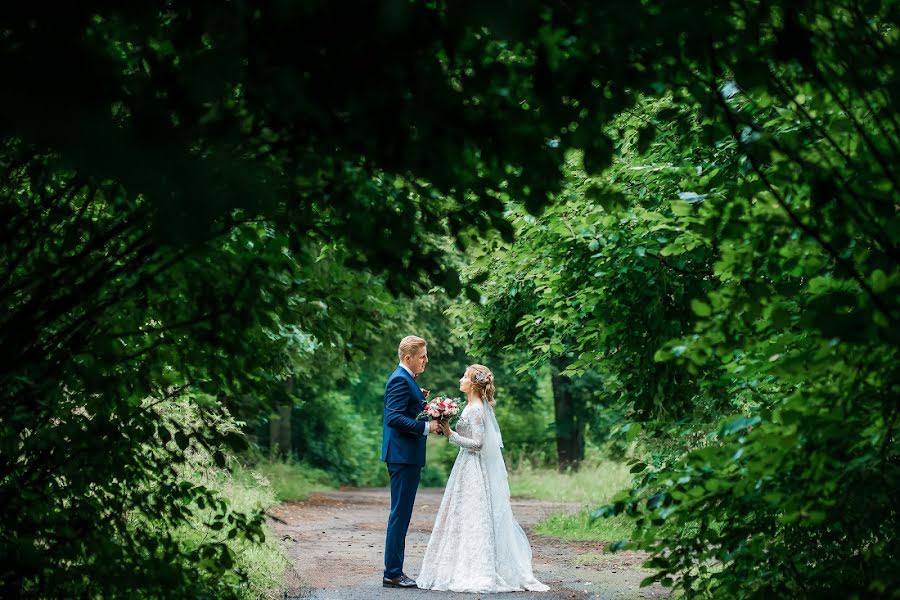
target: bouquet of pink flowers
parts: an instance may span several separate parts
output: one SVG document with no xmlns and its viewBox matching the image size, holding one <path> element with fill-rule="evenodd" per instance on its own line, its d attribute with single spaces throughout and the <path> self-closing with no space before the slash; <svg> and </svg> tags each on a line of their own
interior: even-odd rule
<svg viewBox="0 0 900 600">
<path fill-rule="evenodd" d="M 418 420 L 429 420 L 433 419 L 442 420 L 448 420 L 459 413 L 459 399 L 455 398 L 450 398 L 442 396 L 438 396 L 433 400 L 426 403 L 425 409 L 417 417 Z"/>
</svg>

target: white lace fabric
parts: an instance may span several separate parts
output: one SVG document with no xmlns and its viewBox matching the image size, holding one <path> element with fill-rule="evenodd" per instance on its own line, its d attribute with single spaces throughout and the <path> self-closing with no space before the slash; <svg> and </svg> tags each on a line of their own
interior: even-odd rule
<svg viewBox="0 0 900 600">
<path fill-rule="evenodd" d="M 418 588 L 473 593 L 509 592 L 526 590 L 545 591 L 549 588 L 534 577 L 532 567 L 532 551 L 525 534 L 514 518 L 510 504 L 508 483 L 502 457 L 502 439 L 490 406 L 470 405 L 463 410 L 455 432 L 448 441 L 461 447 L 449 477 L 417 580 Z"/>
</svg>

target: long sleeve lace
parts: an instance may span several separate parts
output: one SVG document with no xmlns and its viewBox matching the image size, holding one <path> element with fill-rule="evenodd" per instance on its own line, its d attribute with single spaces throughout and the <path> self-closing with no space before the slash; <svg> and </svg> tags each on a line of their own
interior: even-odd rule
<svg viewBox="0 0 900 600">
<path fill-rule="evenodd" d="M 460 417 L 457 429 L 449 438 L 449 442 L 472 451 L 481 451 L 484 437 L 484 431 L 483 408 L 474 406 L 470 410 Z"/>
</svg>

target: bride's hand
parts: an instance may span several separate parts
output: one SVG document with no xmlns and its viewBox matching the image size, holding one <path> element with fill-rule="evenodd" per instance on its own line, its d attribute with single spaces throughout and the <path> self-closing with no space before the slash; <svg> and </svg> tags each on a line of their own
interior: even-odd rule
<svg viewBox="0 0 900 600">
<path fill-rule="evenodd" d="M 440 420 L 439 423 L 442 432 L 444 436 L 445 436 L 449 439 L 453 432 L 450 427 L 449 420 Z"/>
</svg>

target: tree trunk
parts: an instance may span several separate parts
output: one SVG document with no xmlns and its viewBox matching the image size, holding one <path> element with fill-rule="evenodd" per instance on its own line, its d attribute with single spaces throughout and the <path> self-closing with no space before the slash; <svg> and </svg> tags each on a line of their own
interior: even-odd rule
<svg viewBox="0 0 900 600">
<path fill-rule="evenodd" d="M 270 458 L 279 458 L 280 418 L 277 412 L 274 412 L 269 415 L 269 452 Z"/>
<path fill-rule="evenodd" d="M 585 444 L 584 436 L 585 422 L 582 416 L 584 407 L 581 406 L 580 398 L 573 388 L 573 383 L 569 377 L 562 376 L 561 372 L 566 368 L 567 362 L 562 356 L 551 360 L 552 370 L 552 385 L 554 401 L 556 439 L 558 456 L 558 470 L 563 471 L 570 469 L 577 470 L 584 456 Z"/>
<path fill-rule="evenodd" d="M 292 441 L 292 404 L 282 404 L 278 406 L 277 413 L 270 414 L 270 456 L 274 458 L 279 457 L 285 458 L 290 456 L 293 450 Z M 284 387 L 289 397 L 293 395 L 296 386 L 295 378 L 291 376 L 284 380 Z"/>
<path fill-rule="evenodd" d="M 292 449 L 291 426 L 291 417 L 292 405 L 286 404 L 278 407 L 278 412 L 270 414 L 270 454 L 273 458 L 289 456 Z"/>
</svg>

